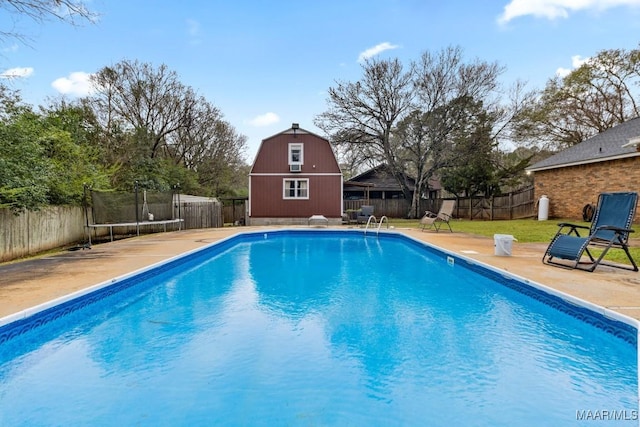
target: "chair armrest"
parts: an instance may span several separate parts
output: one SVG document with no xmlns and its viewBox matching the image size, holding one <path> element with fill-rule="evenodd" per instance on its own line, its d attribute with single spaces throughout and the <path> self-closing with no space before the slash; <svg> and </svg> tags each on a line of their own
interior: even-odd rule
<svg viewBox="0 0 640 427">
<path fill-rule="evenodd" d="M 579 237 L 581 237 L 579 231 L 578 233 L 578 229 L 588 230 L 591 228 L 590 227 L 577 224 L 569 223 L 558 223 L 559 228 L 556 234 L 557 235 L 562 234 L 563 230 L 566 227 L 570 229 L 565 233 L 563 233 L 568 235 L 572 233 Z"/>
<path fill-rule="evenodd" d="M 618 232 L 631 233 L 635 231 L 632 229 L 623 228 L 615 226 L 608 225 L 604 225 L 596 228 L 596 231 L 603 230 L 610 230 Z"/>
<path fill-rule="evenodd" d="M 567 227 L 584 229 L 588 229 L 591 227 L 582 225 L 570 223 L 558 223 L 558 226 L 561 227 Z"/>
<path fill-rule="evenodd" d="M 437 214 L 434 213 L 430 211 L 426 211 L 424 217 L 428 217 L 432 218 L 437 217 Z"/>
</svg>

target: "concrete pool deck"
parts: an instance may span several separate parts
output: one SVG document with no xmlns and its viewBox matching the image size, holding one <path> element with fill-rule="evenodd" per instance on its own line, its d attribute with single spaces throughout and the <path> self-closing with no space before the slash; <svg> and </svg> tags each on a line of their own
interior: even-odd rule
<svg viewBox="0 0 640 427">
<path fill-rule="evenodd" d="M 85 288 L 154 264 L 185 252 L 193 250 L 241 232 L 271 230 L 275 227 L 227 227 L 213 229 L 187 230 L 153 234 L 94 245 L 92 249 L 61 252 L 22 261 L 0 264 L 0 318 L 13 314 Z M 541 259 L 547 244 L 513 242 L 512 256 L 496 256 L 492 238 L 474 236 L 462 233 L 445 231 L 438 232 L 399 228 L 394 230 L 414 238 L 558 290 L 630 317 L 640 320 L 640 273 L 603 266 L 598 267 L 594 273 L 558 268 L 542 264 Z"/>
</svg>

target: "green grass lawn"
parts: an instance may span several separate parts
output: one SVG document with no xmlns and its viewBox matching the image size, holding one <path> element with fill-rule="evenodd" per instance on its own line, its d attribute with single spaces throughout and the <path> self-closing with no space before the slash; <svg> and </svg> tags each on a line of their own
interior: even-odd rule
<svg viewBox="0 0 640 427">
<path fill-rule="evenodd" d="M 566 222 L 583 225 L 589 227 L 590 223 L 571 220 L 565 220 L 561 219 L 542 221 L 535 219 L 505 220 L 491 221 L 452 219 L 451 226 L 454 231 L 489 237 L 493 238 L 493 234 L 506 234 L 513 235 L 518 242 L 529 243 L 549 243 L 557 231 L 559 222 Z M 640 225 L 637 231 L 631 235 L 630 244 L 630 251 L 635 261 L 640 261 Z M 420 228 L 419 220 L 391 219 L 390 224 L 396 227 Z M 610 250 L 605 259 L 617 262 L 629 263 L 626 256 L 622 250 Z M 597 249 L 591 251 L 594 255 L 599 253 Z M 450 232 L 446 227 L 440 232 Z"/>
</svg>

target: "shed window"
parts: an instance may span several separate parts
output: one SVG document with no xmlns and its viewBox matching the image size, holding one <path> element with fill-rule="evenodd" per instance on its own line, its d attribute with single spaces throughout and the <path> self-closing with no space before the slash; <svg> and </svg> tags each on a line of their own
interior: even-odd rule
<svg viewBox="0 0 640 427">
<path fill-rule="evenodd" d="M 303 143 L 290 143 L 288 147 L 289 147 L 289 157 L 288 161 L 290 165 L 293 164 L 303 164 Z"/>
<path fill-rule="evenodd" d="M 284 179 L 284 190 L 283 195 L 284 199 L 308 199 L 308 179 Z"/>
</svg>

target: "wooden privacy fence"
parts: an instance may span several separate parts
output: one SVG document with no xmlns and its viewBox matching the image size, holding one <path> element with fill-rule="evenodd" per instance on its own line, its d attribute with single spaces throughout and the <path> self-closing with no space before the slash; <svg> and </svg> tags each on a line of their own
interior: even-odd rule
<svg viewBox="0 0 640 427">
<path fill-rule="evenodd" d="M 533 187 L 518 192 L 510 193 L 506 195 L 489 198 L 478 197 L 457 199 L 455 214 L 457 218 L 489 220 L 506 220 L 532 217 L 536 215 L 536 204 L 534 198 L 534 190 Z"/>
<path fill-rule="evenodd" d="M 460 218 L 486 220 L 504 220 L 526 218 L 535 216 L 536 204 L 534 198 L 534 189 L 531 187 L 523 190 L 489 198 L 480 197 L 466 198 L 457 198 L 453 217 Z M 362 205 L 374 205 L 374 215 L 379 218 L 384 215 L 390 218 L 407 218 L 412 203 L 404 199 L 373 199 L 363 200 L 344 200 L 344 211 L 348 212 L 360 209 Z M 418 217 L 422 216 L 425 211 L 437 212 L 442 204 L 442 198 L 438 199 L 424 199 L 420 201 L 419 213 Z"/>
<path fill-rule="evenodd" d="M 221 199 L 223 203 L 223 211 L 224 223 L 228 224 L 239 225 L 245 225 L 246 222 L 245 217 L 247 209 L 247 205 L 248 197 L 240 197 L 238 198 L 229 198 Z"/>
<path fill-rule="evenodd" d="M 86 237 L 84 225 L 85 221 L 84 212 L 81 207 L 57 206 L 50 206 L 37 211 L 24 211 L 19 215 L 15 215 L 8 209 L 0 209 L 0 262 L 8 261 L 22 257 L 32 255 L 47 250 L 71 244 L 82 243 Z"/>
<path fill-rule="evenodd" d="M 406 218 L 408 214 L 411 205 L 410 201 L 403 199 L 370 199 L 368 200 L 363 199 L 359 200 L 344 200 L 344 212 L 348 213 L 355 210 L 359 210 L 362 205 L 370 205 L 374 206 L 374 214 L 376 217 L 380 217 L 384 215 L 390 218 Z M 427 199 L 423 202 L 429 202 Z M 424 212 L 423 208 L 420 212 Z"/>
<path fill-rule="evenodd" d="M 223 219 L 222 204 L 218 202 L 180 202 L 180 212 L 175 212 L 174 214 L 176 218 L 180 217 L 184 220 L 183 225 L 183 229 L 213 228 L 224 227 Z"/>
<path fill-rule="evenodd" d="M 0 209 L 0 263 L 19 258 L 36 254 L 43 251 L 70 245 L 86 244 L 89 235 L 86 226 L 86 218 L 84 208 L 77 206 L 47 206 L 38 211 L 25 211 L 16 216 L 8 209 Z M 181 217 L 184 221 L 179 228 L 186 229 L 223 227 L 222 204 L 217 201 L 202 202 L 194 201 L 181 201 L 179 216 L 177 204 L 174 204 L 176 218 Z M 133 235 L 137 233 L 135 227 L 121 227 L 116 230 L 118 235 Z M 159 223 L 144 228 L 141 232 L 147 233 L 164 231 L 163 225 Z M 105 228 L 98 230 L 92 230 L 92 236 L 109 238 L 109 230 Z M 178 229 L 176 224 L 165 227 L 167 231 Z M 154 207 L 154 212 L 160 212 L 158 208 Z"/>
</svg>

